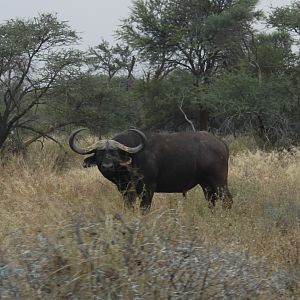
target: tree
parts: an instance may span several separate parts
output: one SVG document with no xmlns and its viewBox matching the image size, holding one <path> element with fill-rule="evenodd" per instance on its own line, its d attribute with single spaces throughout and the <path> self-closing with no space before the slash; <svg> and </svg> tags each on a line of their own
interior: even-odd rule
<svg viewBox="0 0 300 300">
<path fill-rule="evenodd" d="M 190 130 L 190 125 L 186 120 L 181 110 L 182 108 L 187 116 L 195 124 L 196 128 L 200 127 L 197 109 L 198 105 L 197 100 L 199 96 L 198 89 L 195 89 L 193 75 L 186 70 L 175 70 L 162 80 L 148 80 L 142 79 L 137 81 L 134 87 L 131 99 L 135 99 L 137 103 L 140 101 L 142 105 L 141 114 L 143 120 L 143 124 L 147 129 L 156 130 L 160 130 L 175 131 L 184 130 L 188 127 Z"/>
<path fill-rule="evenodd" d="M 10 20 L 0 25 L 0 127 L 0 149 L 11 133 L 22 130 L 29 131 L 36 135 L 35 139 L 42 135 L 47 135 L 56 128 L 66 124 L 53 124 L 47 128 L 39 128 L 40 119 L 38 113 L 41 105 L 45 104 L 45 97 L 62 77 L 68 76 L 72 77 L 78 70 L 81 64 L 82 59 L 79 51 L 68 48 L 78 42 L 79 38 L 75 31 L 71 30 L 66 22 L 59 21 L 55 15 L 49 14 L 42 14 L 37 17 L 28 20 L 18 19 Z"/>
<path fill-rule="evenodd" d="M 125 71 L 128 80 L 132 78 L 132 75 L 135 64 L 135 58 L 128 46 L 123 46 L 119 44 L 115 46 L 110 46 L 108 42 L 102 39 L 102 42 L 98 45 L 89 49 L 88 56 L 86 60 L 89 67 L 92 72 L 101 73 L 108 76 L 109 82 L 114 76 L 122 71 Z"/>
<path fill-rule="evenodd" d="M 269 23 L 273 26 L 284 30 L 291 31 L 299 35 L 300 33 L 300 1 L 294 1 L 291 5 L 282 7 L 279 7 L 274 9 L 269 17 Z"/>
<path fill-rule="evenodd" d="M 202 97 L 208 102 L 214 104 L 216 108 L 215 126 L 226 133 L 254 133 L 264 144 L 282 146 L 294 141 L 299 137 L 298 130 L 300 124 L 297 115 L 297 111 L 299 114 L 299 76 L 297 56 L 292 52 L 292 41 L 290 36 L 287 32 L 279 31 L 268 33 L 260 33 L 253 35 L 247 47 L 248 51 L 247 57 L 240 61 L 240 64 L 234 69 L 217 77 L 203 92 Z"/>
<path fill-rule="evenodd" d="M 292 50 L 293 41 L 289 33 L 284 31 L 276 31 L 268 34 L 262 33 L 253 34 L 251 38 L 247 43 L 247 56 L 248 60 L 257 73 L 259 78 L 259 83 L 266 77 L 277 74 L 278 75 L 286 75 L 295 66 L 295 62 L 296 58 Z"/>
<path fill-rule="evenodd" d="M 107 134 L 127 128 L 131 125 L 135 125 L 137 117 L 137 106 L 132 101 L 127 90 L 127 79 L 120 77 L 114 77 L 108 82 L 108 77 L 105 75 L 99 75 L 83 74 L 83 75 L 71 80 L 67 78 L 61 80 L 58 86 L 48 95 L 49 103 L 45 112 L 51 119 L 58 123 L 67 122 L 79 126 L 87 127 L 95 134 L 99 136 Z"/>
<path fill-rule="evenodd" d="M 125 19 L 118 33 L 132 48 L 138 51 L 139 55 L 153 65 L 158 65 L 156 69 L 156 79 L 166 70 L 172 70 L 176 68 L 187 69 L 194 77 L 196 87 L 202 84 L 207 84 L 215 74 L 231 62 L 233 51 L 240 51 L 242 38 L 250 29 L 250 23 L 256 15 L 254 10 L 257 0 L 246 1 L 242 0 L 134 0 L 129 18 Z M 198 99 L 201 123 L 201 129 L 207 129 L 208 109 L 206 103 Z"/>
</svg>

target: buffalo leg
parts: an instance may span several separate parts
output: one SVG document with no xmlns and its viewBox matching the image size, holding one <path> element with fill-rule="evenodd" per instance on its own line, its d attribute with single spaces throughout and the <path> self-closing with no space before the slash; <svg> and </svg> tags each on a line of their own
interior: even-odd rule
<svg viewBox="0 0 300 300">
<path fill-rule="evenodd" d="M 146 186 L 145 184 L 144 190 L 142 194 L 142 200 L 140 204 L 140 208 L 142 212 L 142 214 L 145 214 L 149 212 L 151 206 L 152 200 L 154 194 L 155 188 L 155 184 L 147 184 Z"/>
<path fill-rule="evenodd" d="M 211 208 L 215 207 L 215 206 L 217 199 L 221 199 L 222 201 L 222 205 L 223 209 L 231 209 L 232 205 L 233 202 L 232 197 L 227 186 L 217 187 L 219 186 L 211 185 L 204 185 L 206 186 L 202 186 L 202 187 L 205 197 L 209 203 L 209 207 Z"/>
<path fill-rule="evenodd" d="M 233 202 L 231 192 L 230 194 L 229 190 L 227 186 L 225 186 L 218 189 L 219 198 L 222 199 L 222 205 L 223 209 L 231 209 L 232 207 Z"/>
<path fill-rule="evenodd" d="M 133 209 L 137 196 L 137 195 L 135 191 L 126 191 L 123 195 L 124 202 L 126 207 L 131 209 L 132 207 Z"/>
<path fill-rule="evenodd" d="M 209 186 L 205 185 L 207 186 L 202 186 L 203 191 L 206 199 L 209 203 L 209 208 L 211 209 L 215 207 L 217 198 L 218 198 L 217 191 L 217 189 L 211 186 Z"/>
</svg>

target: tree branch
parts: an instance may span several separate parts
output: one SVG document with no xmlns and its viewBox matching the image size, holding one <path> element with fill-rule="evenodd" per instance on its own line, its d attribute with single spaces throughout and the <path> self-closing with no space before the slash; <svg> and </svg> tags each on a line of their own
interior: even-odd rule
<svg viewBox="0 0 300 300">
<path fill-rule="evenodd" d="M 196 130 L 192 121 L 189 119 L 188 118 L 183 110 L 182 105 L 183 107 L 183 103 L 184 99 L 183 97 L 180 105 L 178 105 L 179 110 L 182 112 L 182 113 L 185 119 L 191 126 L 194 132 L 196 132 Z"/>
<path fill-rule="evenodd" d="M 24 148 L 28 147 L 31 144 L 39 139 L 39 138 L 44 137 L 53 141 L 56 143 L 66 152 L 66 151 L 63 145 L 57 140 L 49 135 L 51 133 L 58 129 L 66 126 L 71 124 L 71 122 L 66 122 L 68 123 L 63 123 L 49 129 L 48 131 L 44 132 L 41 131 L 28 126 L 22 125 L 18 126 L 18 128 L 26 129 L 35 133 L 38 134 L 37 136 L 32 138 L 24 143 Z"/>
</svg>

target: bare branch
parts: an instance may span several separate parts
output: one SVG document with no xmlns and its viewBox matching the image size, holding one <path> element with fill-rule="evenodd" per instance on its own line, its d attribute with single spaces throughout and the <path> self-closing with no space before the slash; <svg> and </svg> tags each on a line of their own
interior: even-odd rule
<svg viewBox="0 0 300 300">
<path fill-rule="evenodd" d="M 183 107 L 184 97 L 182 97 L 182 100 L 180 105 L 178 105 L 179 110 L 181 111 L 185 119 L 191 126 L 194 132 L 196 132 L 196 130 L 192 121 L 189 119 L 188 118 L 183 110 L 182 105 Z"/>
<path fill-rule="evenodd" d="M 67 125 L 69 125 L 72 123 L 63 123 L 49 129 L 48 131 L 44 132 L 41 131 L 28 126 L 23 125 L 19 125 L 18 128 L 26 129 L 35 133 L 38 134 L 38 135 L 32 138 L 24 143 L 24 148 L 28 147 L 28 146 L 42 137 L 44 137 L 51 140 L 56 143 L 65 151 L 65 149 L 63 145 L 57 140 L 51 136 L 49 134 L 60 128 L 61 128 Z"/>
</svg>

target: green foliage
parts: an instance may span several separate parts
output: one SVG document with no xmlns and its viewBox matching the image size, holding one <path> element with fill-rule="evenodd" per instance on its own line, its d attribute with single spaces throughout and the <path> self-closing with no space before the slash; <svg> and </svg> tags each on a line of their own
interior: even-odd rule
<svg viewBox="0 0 300 300">
<path fill-rule="evenodd" d="M 261 12 L 255 10 L 256 1 L 234 0 L 217 1 L 201 0 L 134 0 L 129 17 L 123 21 L 118 33 L 124 43 L 113 45 L 104 40 L 84 53 L 71 49 L 79 40 L 77 34 L 64 22 L 57 20 L 56 16 L 49 14 L 26 20 L 11 20 L 0 25 L 0 148 L 7 140 L 18 147 L 28 145 L 42 137 L 50 138 L 56 129 L 84 126 L 89 128 L 98 135 L 108 135 L 131 126 L 150 129 L 175 131 L 191 129 L 183 114 L 191 120 L 197 130 L 206 129 L 236 136 L 244 133 L 253 134 L 269 145 L 283 145 L 299 140 L 300 124 L 300 83 L 298 46 L 292 33 L 298 33 L 298 0 L 289 6 L 274 9 L 268 20 L 268 24 L 276 28 L 270 33 L 257 33 L 252 27 L 253 21 L 261 17 Z"/>
<path fill-rule="evenodd" d="M 261 33 L 255 35 L 250 45 L 252 58 L 258 65 L 262 76 L 267 76 L 276 74 L 281 75 L 288 74 L 291 69 L 295 67 L 296 60 L 296 56 L 292 50 L 293 41 L 289 33 L 281 31 L 277 31 L 269 34 Z"/>
<path fill-rule="evenodd" d="M 215 75 L 236 61 L 230 57 L 233 53 L 241 55 L 241 44 L 244 37 L 250 31 L 250 24 L 257 15 L 254 10 L 257 0 L 247 1 L 242 0 L 236 1 L 229 0 L 223 1 L 173 0 L 135 0 L 130 15 L 123 23 L 119 31 L 120 37 L 134 49 L 138 52 L 139 56 L 150 65 L 149 72 L 155 79 L 164 78 L 175 69 L 185 69 L 193 75 L 195 85 L 207 84 Z M 206 130 L 208 126 L 207 121 L 209 113 L 208 108 L 210 104 L 205 103 L 197 96 L 200 107 L 200 125 L 199 129 Z"/>
<path fill-rule="evenodd" d="M 143 125 L 148 128 L 155 129 L 176 131 L 184 129 L 189 126 L 185 120 L 178 106 L 182 105 L 183 109 L 192 120 L 196 122 L 199 106 L 196 102 L 197 92 L 197 88 L 194 84 L 193 76 L 187 71 L 178 70 L 173 72 L 163 80 L 139 81 L 133 91 L 133 96 L 137 99 L 141 99 L 143 110 Z"/>
<path fill-rule="evenodd" d="M 240 42 L 242 37 L 249 28 L 249 24 L 255 16 L 254 7 L 257 1 L 227 1 L 169 0 L 134 0 L 130 16 L 123 23 L 119 31 L 119 35 L 130 45 L 139 52 L 140 56 L 150 62 L 150 64 L 155 63 L 166 68 L 177 67 L 189 70 L 193 75 L 202 80 L 206 77 L 211 77 L 224 62 L 226 59 L 226 48 Z"/>
<path fill-rule="evenodd" d="M 122 129 L 127 128 L 131 125 L 135 124 L 138 112 L 137 107 L 134 102 L 130 99 L 128 90 L 126 78 L 114 78 L 108 82 L 107 76 L 93 76 L 85 74 L 75 79 L 71 82 L 68 80 L 62 80 L 58 86 L 49 97 L 50 104 L 45 112 L 52 119 L 59 123 L 64 120 L 71 124 L 87 127 L 99 135 L 110 133 Z"/>
<path fill-rule="evenodd" d="M 0 149 L 9 137 L 13 139 L 14 135 L 11 133 L 16 133 L 22 143 L 22 136 L 24 131 L 28 131 L 35 134 L 37 138 L 54 130 L 53 126 L 47 128 L 45 132 L 40 132 L 39 127 L 40 121 L 38 111 L 39 106 L 45 104 L 45 97 L 56 84 L 59 79 L 68 76 L 73 76 L 78 70 L 82 62 L 81 53 L 70 48 L 72 45 L 76 44 L 79 39 L 75 31 L 71 30 L 67 23 L 58 20 L 57 17 L 51 14 L 42 14 L 37 17 L 27 20 L 17 19 L 8 21 L 0 25 L 0 96 Z"/>
<path fill-rule="evenodd" d="M 274 9 L 273 9 L 272 13 L 269 18 L 269 22 L 272 26 L 277 27 L 280 29 L 282 29 L 295 32 L 296 34 L 300 34 L 300 1 L 293 1 L 291 5 L 282 7 L 278 7 Z"/>
<path fill-rule="evenodd" d="M 271 144 L 284 145 L 290 142 L 297 134 L 293 129 L 292 109 L 294 100 L 292 91 L 290 89 L 290 82 L 288 78 L 284 76 L 271 76 L 265 79 L 260 83 L 257 77 L 243 69 L 236 72 L 224 74 L 213 83 L 206 92 L 205 97 L 208 102 L 214 103 L 216 110 L 215 118 L 221 129 L 234 133 L 241 132 L 253 133 L 258 136 L 266 143 Z"/>
<path fill-rule="evenodd" d="M 123 46 L 119 44 L 115 46 L 110 46 L 108 42 L 104 40 L 98 45 L 90 48 L 87 54 L 86 62 L 89 67 L 91 72 L 107 75 L 109 80 L 113 78 L 117 74 L 126 72 L 128 78 L 130 77 L 134 67 L 135 59 L 131 51 L 128 46 Z"/>
</svg>

